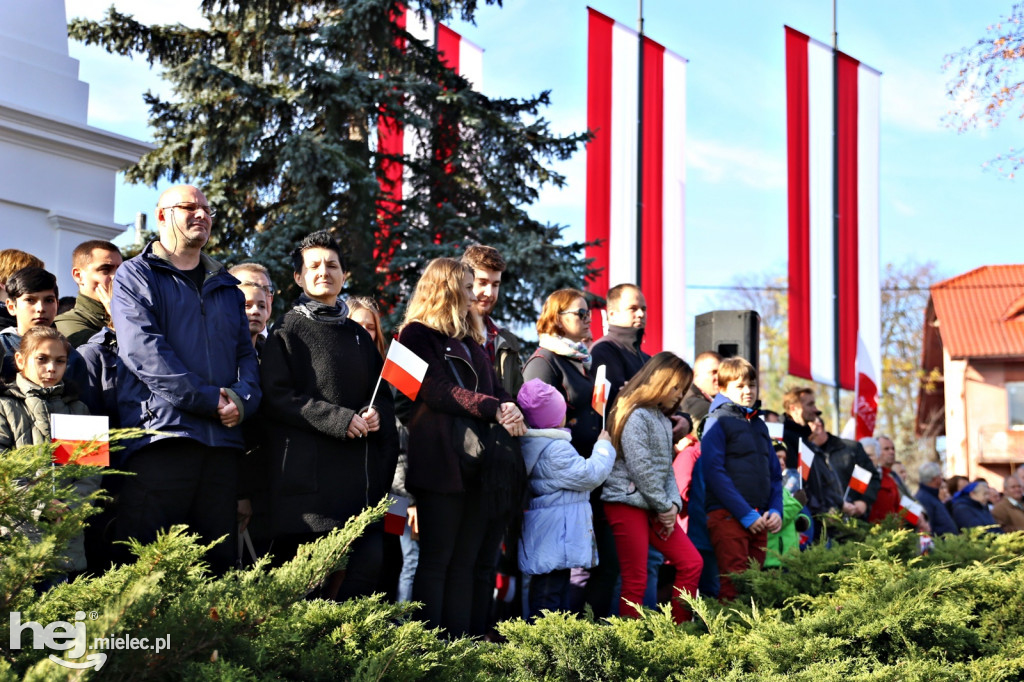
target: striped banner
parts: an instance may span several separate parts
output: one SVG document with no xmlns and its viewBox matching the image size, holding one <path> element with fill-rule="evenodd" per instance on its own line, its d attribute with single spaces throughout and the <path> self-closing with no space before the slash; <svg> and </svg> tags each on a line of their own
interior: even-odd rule
<svg viewBox="0 0 1024 682">
<path fill-rule="evenodd" d="M 880 72 L 791 28 L 786 26 L 786 88 L 787 100 L 789 239 L 789 374 L 850 390 L 856 387 L 858 370 L 879 389 L 880 349 L 879 196 L 879 140 Z M 870 367 L 857 367 L 858 344 L 863 345 L 862 358 Z M 834 296 L 837 281 L 839 301 L 837 322 Z M 838 343 L 839 373 L 837 377 L 834 357 Z M 838 157 L 833 146 L 833 127 L 836 131 Z M 839 256 L 837 274 L 835 258 L 836 238 Z M 838 233 L 833 218 L 839 213 Z"/>
<path fill-rule="evenodd" d="M 396 27 L 409 33 L 412 37 L 436 48 L 442 63 L 465 78 L 477 89 L 481 88 L 483 75 L 483 50 L 443 24 L 437 25 L 427 16 L 422 16 L 406 7 L 393 17 Z M 374 257 L 379 271 L 386 271 L 396 245 L 390 238 L 390 225 L 400 212 L 403 198 L 407 196 L 408 170 L 402 162 L 393 158 L 384 158 L 381 163 L 378 181 L 384 198 L 380 204 L 378 234 Z M 401 125 L 384 113 L 378 120 L 378 152 L 383 155 L 412 157 L 422 152 L 422 146 L 415 127 Z M 406 40 L 400 37 L 395 42 L 400 49 L 406 49 Z"/>
<path fill-rule="evenodd" d="M 640 76 L 640 45 L 638 33 L 589 7 L 588 75 L 588 128 L 596 134 L 587 147 L 586 241 L 601 243 L 587 248 L 586 254 L 600 271 L 588 290 L 604 298 L 611 287 L 623 283 L 639 283 L 649 305 L 644 350 L 652 354 L 664 350 L 686 353 L 684 239 L 685 156 L 685 60 L 644 36 L 643 43 L 643 72 Z M 603 334 L 600 315 L 594 315 L 594 340 Z M 642 141 L 638 129 L 641 83 L 643 88 Z M 640 242 L 638 246 L 638 199 L 642 200 Z M 642 163 L 642 189 L 638 189 L 638 163 Z M 638 247 L 642 259 L 638 272 Z"/>
</svg>

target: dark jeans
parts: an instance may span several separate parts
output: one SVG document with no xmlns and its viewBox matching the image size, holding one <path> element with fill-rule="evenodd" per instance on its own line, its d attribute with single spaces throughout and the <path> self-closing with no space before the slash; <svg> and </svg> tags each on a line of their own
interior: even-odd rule
<svg viewBox="0 0 1024 682">
<path fill-rule="evenodd" d="M 481 511 L 479 490 L 448 494 L 416 490 L 419 531 L 420 556 L 413 587 L 413 600 L 423 602 L 422 616 L 430 627 L 443 627 L 451 638 L 466 635 L 481 636 L 486 633 L 492 608 L 498 553 L 506 523 L 503 518 L 488 518 Z"/>
<path fill-rule="evenodd" d="M 620 571 L 614 535 L 606 517 L 603 502 L 592 494 L 591 500 L 595 540 L 600 564 L 590 569 L 584 592 L 584 601 L 592 608 L 595 618 L 601 618 L 613 615 L 614 598 Z"/>
<path fill-rule="evenodd" d="M 561 569 L 544 574 L 530 575 L 529 596 L 529 612 L 527 616 L 531 620 L 540 615 L 542 610 L 557 611 L 565 611 L 569 609 L 569 590 L 571 569 Z"/>
<path fill-rule="evenodd" d="M 237 549 L 237 523 L 236 518 L 237 460 L 240 450 L 210 447 L 189 438 L 167 438 L 150 444 L 133 453 L 123 465 L 123 469 L 136 475 L 124 478 L 118 501 L 117 516 L 117 537 L 122 540 L 134 538 L 146 544 L 155 540 L 158 531 L 165 530 L 176 524 L 187 524 L 192 532 L 197 533 L 202 543 L 210 543 L 224 536 L 228 536 L 209 550 L 206 557 L 213 571 L 219 574 L 234 566 Z"/>
</svg>

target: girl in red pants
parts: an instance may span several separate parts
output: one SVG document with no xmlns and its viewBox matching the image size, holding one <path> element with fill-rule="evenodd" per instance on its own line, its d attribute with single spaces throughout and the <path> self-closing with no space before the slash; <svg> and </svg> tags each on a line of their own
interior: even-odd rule
<svg viewBox="0 0 1024 682">
<path fill-rule="evenodd" d="M 669 416 L 675 413 L 692 380 L 692 370 L 683 360 L 668 351 L 655 356 L 632 378 L 620 393 L 610 415 L 610 431 L 618 456 L 602 493 L 606 515 L 614 535 L 622 579 L 619 615 L 637 618 L 637 605 L 642 603 L 647 581 L 647 558 L 650 545 L 661 552 L 676 571 L 674 586 L 677 592 L 672 604 L 674 620 L 678 623 L 689 619 L 690 615 L 678 593 L 695 594 L 703 563 L 699 553 L 676 523 L 682 502 L 672 469 L 673 449 L 672 425 Z"/>
</svg>

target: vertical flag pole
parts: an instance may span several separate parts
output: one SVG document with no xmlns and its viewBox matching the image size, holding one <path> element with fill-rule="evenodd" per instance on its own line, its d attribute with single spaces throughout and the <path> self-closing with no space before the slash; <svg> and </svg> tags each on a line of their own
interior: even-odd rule
<svg viewBox="0 0 1024 682">
<path fill-rule="evenodd" d="M 835 389 L 834 422 L 835 434 L 841 430 L 841 411 L 840 407 L 841 391 L 840 322 L 840 238 L 839 183 L 839 95 L 838 64 L 839 60 L 836 11 L 837 0 L 833 0 L 833 148 L 833 281 L 834 353 Z"/>
<path fill-rule="evenodd" d="M 643 0 L 638 0 L 638 98 L 637 131 L 637 195 L 636 218 L 636 271 L 635 284 L 642 289 L 643 217 L 643 141 L 644 129 L 643 125 L 644 109 L 644 35 Z"/>
</svg>

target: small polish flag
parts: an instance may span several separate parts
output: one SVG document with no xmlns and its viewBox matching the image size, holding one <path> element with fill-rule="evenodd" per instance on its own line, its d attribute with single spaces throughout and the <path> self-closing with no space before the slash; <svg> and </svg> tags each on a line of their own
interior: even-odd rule
<svg viewBox="0 0 1024 682">
<path fill-rule="evenodd" d="M 53 454 L 54 460 L 57 464 L 65 464 L 70 461 L 83 465 L 109 466 L 109 418 L 104 416 L 54 414 L 50 416 L 51 440 L 58 445 Z"/>
<path fill-rule="evenodd" d="M 919 523 L 923 508 L 921 504 L 915 500 L 903 494 L 900 501 L 899 510 L 906 520 L 910 523 L 915 526 Z"/>
<path fill-rule="evenodd" d="M 387 533 L 400 536 L 404 534 L 408 518 L 408 513 L 409 499 L 403 496 L 388 494 L 392 503 L 385 514 L 384 523 L 384 529 Z"/>
<path fill-rule="evenodd" d="M 784 427 L 782 423 L 778 422 L 766 423 L 769 435 L 773 440 L 782 441 L 784 436 Z"/>
<path fill-rule="evenodd" d="M 812 465 L 814 464 L 815 454 L 802 440 L 799 444 L 799 456 L 798 463 L 802 478 L 806 481 L 809 477 Z"/>
<path fill-rule="evenodd" d="M 871 472 L 858 465 L 855 465 L 848 487 L 860 493 L 865 493 L 872 477 Z"/>
<path fill-rule="evenodd" d="M 606 377 L 606 365 L 601 365 L 596 369 L 592 401 L 592 406 L 595 411 L 602 415 L 602 419 L 604 419 L 607 402 L 610 392 L 611 384 Z"/>
<path fill-rule="evenodd" d="M 428 363 L 419 357 L 396 339 L 392 341 L 384 364 L 381 376 L 411 400 L 415 400 L 428 367 Z"/>
</svg>

